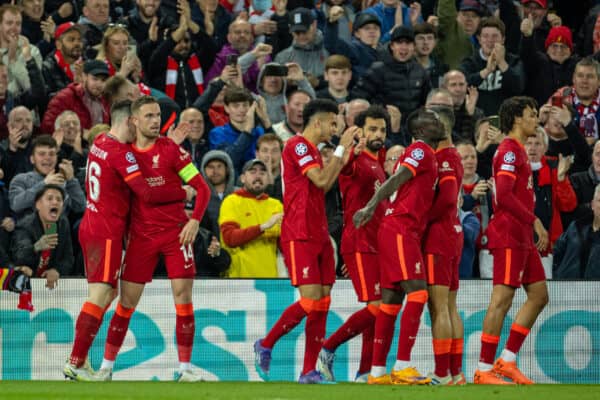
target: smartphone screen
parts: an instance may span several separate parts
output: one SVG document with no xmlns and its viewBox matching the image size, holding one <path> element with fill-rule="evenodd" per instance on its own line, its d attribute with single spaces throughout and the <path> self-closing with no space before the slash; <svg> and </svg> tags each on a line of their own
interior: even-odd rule
<svg viewBox="0 0 600 400">
<path fill-rule="evenodd" d="M 56 234 L 57 232 L 57 223 L 49 223 L 48 225 L 47 223 L 45 230 L 45 234 Z"/>
<path fill-rule="evenodd" d="M 499 116 L 495 115 L 496 116 L 491 116 L 489 117 L 489 121 L 490 125 L 498 129 L 499 129 L 500 125 Z"/>
</svg>

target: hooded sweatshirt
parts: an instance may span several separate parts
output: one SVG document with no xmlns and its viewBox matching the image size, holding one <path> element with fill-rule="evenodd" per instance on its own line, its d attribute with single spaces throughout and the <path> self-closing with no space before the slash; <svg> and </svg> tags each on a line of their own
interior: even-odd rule
<svg viewBox="0 0 600 400">
<path fill-rule="evenodd" d="M 218 220 L 221 204 L 224 198 L 235 190 L 235 173 L 232 161 L 228 154 L 220 150 L 211 150 L 205 154 L 201 162 L 200 171 L 211 191 L 210 199 L 202 223 L 203 226 L 212 231 L 215 236 L 219 237 L 219 231 Z M 217 193 L 215 188 L 207 177 L 205 171 L 205 167 L 211 160 L 219 160 L 225 163 L 227 172 L 226 179 L 226 186 L 224 192 L 221 194 Z"/>
</svg>

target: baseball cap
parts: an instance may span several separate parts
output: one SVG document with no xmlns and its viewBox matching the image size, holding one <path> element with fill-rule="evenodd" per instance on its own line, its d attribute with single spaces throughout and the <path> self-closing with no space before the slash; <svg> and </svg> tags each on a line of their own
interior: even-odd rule
<svg viewBox="0 0 600 400">
<path fill-rule="evenodd" d="M 96 76 L 103 75 L 109 77 L 109 72 L 107 64 L 103 61 L 99 60 L 88 60 L 84 62 L 83 71 L 84 73 L 89 74 Z"/>
<path fill-rule="evenodd" d="M 55 40 L 59 38 L 64 34 L 72 30 L 76 30 L 80 32 L 81 34 L 81 28 L 79 25 L 72 22 L 65 22 L 57 27 L 55 30 L 54 37 Z"/>
<path fill-rule="evenodd" d="M 393 41 L 391 42 L 402 40 L 402 39 L 407 40 L 410 42 L 414 42 L 414 32 L 412 28 L 405 26 L 399 26 L 393 30 L 390 37 L 390 41 Z"/>
<path fill-rule="evenodd" d="M 484 12 L 483 8 L 478 0 L 462 0 L 459 7 L 459 11 L 473 11 L 477 13 L 477 14 L 481 16 L 485 13 Z"/>
<path fill-rule="evenodd" d="M 549 8 L 547 6 L 547 0 L 521 0 L 521 4 L 525 4 L 533 2 L 538 4 L 541 8 L 545 9 Z"/>
<path fill-rule="evenodd" d="M 250 160 L 245 163 L 242 169 L 242 173 L 244 173 L 256 165 L 260 165 L 266 170 L 267 170 L 267 166 L 266 165 L 262 160 L 256 158 L 251 160 Z"/>
<path fill-rule="evenodd" d="M 375 24 L 379 26 L 381 29 L 381 22 L 377 16 L 373 14 L 367 13 L 360 13 L 355 19 L 353 26 L 353 32 L 355 32 L 359 29 L 368 24 Z"/>
<path fill-rule="evenodd" d="M 306 32 L 310 27 L 314 20 L 312 13 L 309 9 L 300 7 L 293 10 L 290 14 L 290 32 Z"/>
</svg>

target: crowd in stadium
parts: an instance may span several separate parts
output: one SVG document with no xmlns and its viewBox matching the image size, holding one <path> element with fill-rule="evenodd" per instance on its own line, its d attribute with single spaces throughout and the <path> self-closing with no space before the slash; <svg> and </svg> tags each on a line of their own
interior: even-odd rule
<svg viewBox="0 0 600 400">
<path fill-rule="evenodd" d="M 302 109 L 313 98 L 331 99 L 339 105 L 338 132 L 332 142 L 318 146 L 326 163 L 345 128 L 354 125 L 354 117 L 371 104 L 383 105 L 388 113 L 387 139 L 378 157 L 389 175 L 410 140 L 405 123 L 408 115 L 426 102 L 454 107 L 455 120 L 452 135 L 464 167 L 461 219 L 465 239 L 460 277 L 492 277 L 485 230 L 492 215 L 492 157 L 504 135 L 498 128 L 498 108 L 505 99 L 518 95 L 532 96 L 539 104 L 539 132 L 525 144 L 534 175 L 536 214 L 545 227 L 545 237 L 536 239 L 548 278 L 596 278 L 600 276 L 598 226 L 600 214 L 590 206 L 600 175 L 599 119 L 600 115 L 600 9 L 594 1 L 498 0 L 345 1 L 269 0 L 70 0 L 8 0 L 0 9 L 0 158 L 2 194 L 0 205 L 0 266 L 25 266 L 52 282 L 60 277 L 85 275 L 77 231 L 86 204 L 85 165 L 93 138 L 109 129 L 111 104 L 151 94 L 160 100 L 162 133 L 171 136 L 187 150 L 212 191 L 195 245 L 198 276 L 220 277 L 278 277 L 286 274 L 277 250 L 282 196 L 280 161 L 284 142 L 303 131 Z M 242 166 L 256 157 L 265 166 L 264 195 L 269 197 L 253 220 L 245 219 L 243 199 L 235 195 L 236 189 L 249 184 Z M 329 233 L 339 250 L 344 217 L 337 183 L 326 196 Z M 64 205 L 45 201 L 40 190 L 50 183 L 63 189 Z M 46 214 L 59 220 L 57 233 L 45 233 L 37 219 Z M 177 137 L 177 125 L 188 125 L 187 137 Z M 240 226 L 255 226 L 253 232 L 238 233 Z M 338 276 L 347 274 L 340 257 Z M 190 197 L 186 208 L 193 209 L 194 199 Z"/>
</svg>

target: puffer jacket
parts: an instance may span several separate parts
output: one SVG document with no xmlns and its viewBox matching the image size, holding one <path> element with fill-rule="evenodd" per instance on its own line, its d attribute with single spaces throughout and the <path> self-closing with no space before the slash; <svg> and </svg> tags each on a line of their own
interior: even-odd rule
<svg viewBox="0 0 600 400">
<path fill-rule="evenodd" d="M 91 115 L 83 100 L 84 94 L 84 87 L 78 83 L 70 83 L 67 87 L 56 94 L 49 103 L 41 125 L 42 132 L 50 134 L 54 132 L 54 124 L 57 117 L 65 110 L 70 110 L 74 112 L 78 115 L 82 129 L 92 129 L 92 124 Z M 110 120 L 109 112 L 111 107 L 103 97 L 102 101 L 103 105 L 103 123 L 108 124 Z"/>
<path fill-rule="evenodd" d="M 414 59 L 404 62 L 400 62 L 393 58 L 389 51 L 381 52 L 381 61 L 375 62 L 361 78 L 352 91 L 351 97 L 367 99 L 373 104 L 388 104 L 395 105 L 401 112 L 404 121 L 409 113 L 421 106 L 425 103 L 426 97 L 431 87 L 429 76 L 424 68 Z"/>
<path fill-rule="evenodd" d="M 592 218 L 589 217 L 572 222 L 569 226 L 567 230 L 560 236 L 554 247 L 553 258 L 553 277 L 556 279 L 596 279 L 600 278 L 600 232 L 594 232 L 592 229 Z"/>
</svg>

